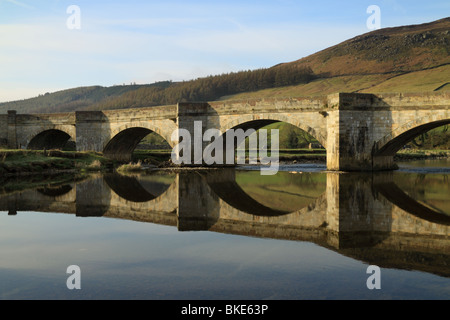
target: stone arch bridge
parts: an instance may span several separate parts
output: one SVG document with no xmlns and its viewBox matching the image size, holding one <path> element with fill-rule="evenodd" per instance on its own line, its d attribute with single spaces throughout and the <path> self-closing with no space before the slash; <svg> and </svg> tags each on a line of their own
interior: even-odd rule
<svg viewBox="0 0 450 320">
<path fill-rule="evenodd" d="M 201 121 L 203 130 L 218 129 L 223 134 L 231 129 L 259 129 L 271 123 L 282 121 L 296 126 L 314 136 L 327 150 L 327 170 L 348 171 L 364 171 L 394 169 L 394 154 L 415 137 L 434 128 L 450 123 L 450 93 L 402 94 L 380 94 L 338 93 L 324 97 L 279 99 L 263 99 L 201 103 L 181 103 L 174 105 L 145 108 L 102 111 L 79 111 L 71 113 L 51 114 L 18 114 L 14 111 L 9 111 L 7 115 L 0 115 L 0 140 L 10 148 L 19 148 L 44 149 L 57 148 L 71 140 L 75 142 L 78 151 L 90 151 L 103 152 L 106 157 L 122 161 L 129 161 L 136 146 L 149 132 L 156 132 L 173 147 L 178 143 L 170 138 L 176 129 L 186 129 L 194 135 L 194 122 Z"/>
</svg>

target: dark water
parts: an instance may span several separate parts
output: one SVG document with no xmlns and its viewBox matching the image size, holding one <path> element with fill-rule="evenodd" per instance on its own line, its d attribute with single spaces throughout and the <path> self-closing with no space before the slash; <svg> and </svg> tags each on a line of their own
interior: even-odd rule
<svg viewBox="0 0 450 320">
<path fill-rule="evenodd" d="M 325 172 L 323 167 L 315 165 L 284 166 L 276 176 L 262 176 L 258 170 L 225 170 L 171 173 L 159 172 L 143 175 L 93 175 L 76 182 L 62 182 L 28 190 L 14 191 L 5 187 L 0 198 L 0 299 L 187 299 L 191 300 L 230 299 L 236 300 L 364 299 L 450 299 L 450 186 L 448 161 L 429 163 L 402 163 L 400 171 L 375 174 L 338 174 Z M 79 266 L 81 290 L 69 290 L 66 284 L 68 277 L 67 268 L 72 265 Z M 380 289 L 369 290 L 367 268 L 372 265 L 380 267 Z"/>
</svg>

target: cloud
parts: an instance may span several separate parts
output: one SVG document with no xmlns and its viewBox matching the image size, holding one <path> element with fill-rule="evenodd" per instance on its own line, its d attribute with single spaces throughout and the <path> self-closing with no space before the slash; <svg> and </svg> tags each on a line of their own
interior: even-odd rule
<svg viewBox="0 0 450 320">
<path fill-rule="evenodd" d="M 35 8 L 27 4 L 14 0 L 3 0 L 5 1 L 20 7 L 28 9 L 33 9 Z"/>
<path fill-rule="evenodd" d="M 352 26 L 331 28 L 322 25 L 307 23 L 268 23 L 264 26 L 249 24 L 235 19 L 223 17 L 220 21 L 196 17 L 191 18 L 127 19 L 83 19 L 81 30 L 68 30 L 63 16 L 30 21 L 25 24 L 0 24 L 0 67 L 4 79 L 9 79 L 11 83 L 22 84 L 23 96 L 18 96 L 17 86 L 4 83 L 3 90 L 10 90 L 20 99 L 35 95 L 37 91 L 31 89 L 34 83 L 41 93 L 58 87 L 62 89 L 87 85 L 109 85 L 133 82 L 144 83 L 165 80 L 188 80 L 203 76 L 256 68 L 269 67 L 277 63 L 295 60 L 356 35 L 357 31 Z M 0 94 L 0 102 L 12 97 L 3 91 Z M 49 90 L 42 90 L 42 86 L 48 86 Z"/>
</svg>

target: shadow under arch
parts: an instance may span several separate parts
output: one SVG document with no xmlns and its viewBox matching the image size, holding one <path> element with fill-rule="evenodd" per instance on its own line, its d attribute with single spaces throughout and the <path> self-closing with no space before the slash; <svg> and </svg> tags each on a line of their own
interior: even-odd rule
<svg viewBox="0 0 450 320">
<path fill-rule="evenodd" d="M 161 134 L 156 131 L 143 127 L 131 127 L 123 130 L 119 132 L 110 139 L 104 148 L 103 153 L 105 156 L 111 159 L 123 162 L 128 162 L 132 160 L 132 155 L 134 151 L 140 142 L 149 134 L 154 132 L 160 136 L 170 145 L 170 144 Z"/>
<path fill-rule="evenodd" d="M 404 146 L 418 136 L 431 130 L 445 125 L 450 123 L 450 119 L 443 119 L 445 120 L 434 121 L 416 126 L 400 134 L 396 135 L 395 132 L 391 135 L 382 139 L 375 144 L 375 149 L 374 156 L 393 156 Z M 403 131 L 403 128 L 398 129 Z M 388 141 L 386 140 L 391 139 Z"/>
<path fill-rule="evenodd" d="M 120 197 L 126 200 L 131 202 L 142 203 L 151 201 L 159 197 L 163 194 L 169 189 L 170 185 L 154 182 L 147 183 L 139 181 L 136 177 L 117 174 L 105 174 L 104 179 L 107 184 L 110 188 L 113 191 Z"/>
<path fill-rule="evenodd" d="M 324 147 L 326 146 L 326 136 L 320 132 L 316 129 L 308 125 L 306 121 L 305 122 L 299 121 L 294 121 L 291 117 L 284 115 L 275 113 L 270 115 L 270 117 L 263 119 L 258 118 L 257 115 L 244 115 L 222 126 L 223 136 L 228 131 L 232 129 L 241 129 L 245 130 L 252 129 L 258 130 L 268 125 L 275 123 L 281 122 L 286 123 L 298 128 L 307 133 L 313 137 Z"/>
<path fill-rule="evenodd" d="M 73 188 L 71 185 L 62 185 L 60 186 L 49 186 L 37 189 L 38 192 L 46 196 L 53 197 L 57 197 L 62 196 L 70 192 Z"/>
<path fill-rule="evenodd" d="M 235 159 L 233 164 L 235 164 L 237 159 L 238 164 L 248 163 L 248 161 L 243 158 L 236 158 L 239 148 L 245 147 L 245 151 L 249 151 L 249 142 L 244 142 L 245 140 L 252 136 L 252 134 L 265 127 L 275 123 L 285 123 L 298 129 L 308 134 L 318 141 L 318 145 L 312 148 L 320 148 L 325 150 L 326 140 L 323 136 L 307 125 L 294 123 L 284 116 L 274 114 L 272 119 L 254 119 L 254 115 L 248 116 L 244 116 L 240 119 L 231 121 L 221 128 L 222 132 L 220 137 L 223 144 L 223 163 L 229 165 L 233 165 L 229 162 L 233 159 L 229 153 L 234 153 Z M 277 162 L 281 158 L 275 159 L 270 157 L 272 150 L 265 150 L 266 152 L 265 156 L 267 156 L 272 169 L 273 162 Z M 252 140 L 256 143 L 258 149 L 260 148 L 260 141 L 257 135 L 256 140 Z M 271 139 L 271 131 L 267 132 L 267 144 Z M 227 149 L 228 145 L 232 145 L 234 149 L 233 151 Z M 261 150 L 258 150 L 256 156 L 259 160 Z M 243 137 L 236 130 L 243 130 Z M 235 134 L 228 135 L 233 129 Z M 230 137 L 234 141 L 229 141 Z"/>
<path fill-rule="evenodd" d="M 31 150 L 58 149 L 63 149 L 71 138 L 69 134 L 63 131 L 56 129 L 49 129 L 51 130 L 46 130 L 38 134 L 32 138 L 27 147 L 27 149 Z"/>
<path fill-rule="evenodd" d="M 400 188 L 393 182 L 384 182 L 386 183 L 375 184 L 374 189 L 382 195 L 389 201 L 393 204 L 405 211 L 421 219 L 429 222 L 438 224 L 443 225 L 450 226 L 450 216 L 442 213 L 438 211 L 433 210 L 426 206 L 425 206 L 409 196 Z"/>
</svg>

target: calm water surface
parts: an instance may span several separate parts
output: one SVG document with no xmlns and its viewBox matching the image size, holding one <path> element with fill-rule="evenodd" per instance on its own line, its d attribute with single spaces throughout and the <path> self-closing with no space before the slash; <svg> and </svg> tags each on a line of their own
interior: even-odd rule
<svg viewBox="0 0 450 320">
<path fill-rule="evenodd" d="M 0 199 L 0 299 L 235 299 L 239 300 L 254 299 L 450 299 L 450 189 L 448 160 L 401 164 L 401 169 L 395 172 L 375 174 L 346 174 L 326 173 L 323 167 L 315 165 L 284 166 L 276 176 L 261 176 L 258 170 L 201 170 L 197 172 L 156 172 L 144 175 L 92 175 L 75 182 L 67 181 L 15 192 L 8 182 L 4 182 Z M 81 268 L 81 290 L 69 290 L 66 285 L 67 267 L 75 264 Z M 369 264 L 381 267 L 381 290 L 368 290 L 367 284 Z"/>
</svg>

